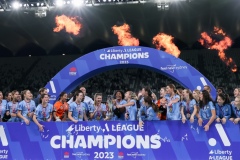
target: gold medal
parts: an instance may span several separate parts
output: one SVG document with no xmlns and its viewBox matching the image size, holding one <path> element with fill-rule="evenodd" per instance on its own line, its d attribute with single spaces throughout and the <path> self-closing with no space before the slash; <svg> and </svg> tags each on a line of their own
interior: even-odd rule
<svg viewBox="0 0 240 160">
<path fill-rule="evenodd" d="M 83 116 L 81 115 L 78 116 L 79 119 L 83 119 Z"/>
<path fill-rule="evenodd" d="M 169 107 L 169 112 L 172 112 L 172 106 Z"/>
<path fill-rule="evenodd" d="M 99 120 L 100 120 L 100 116 L 97 116 L 96 119 Z"/>
<path fill-rule="evenodd" d="M 189 119 L 191 115 L 188 113 L 187 113 L 186 117 L 187 115 L 187 119 Z"/>
<path fill-rule="evenodd" d="M 78 118 L 79 119 L 83 119 L 83 115 L 82 115 L 81 111 L 79 111 Z"/>
<path fill-rule="evenodd" d="M 145 112 L 143 110 L 141 113 L 142 116 L 145 116 Z"/>
</svg>

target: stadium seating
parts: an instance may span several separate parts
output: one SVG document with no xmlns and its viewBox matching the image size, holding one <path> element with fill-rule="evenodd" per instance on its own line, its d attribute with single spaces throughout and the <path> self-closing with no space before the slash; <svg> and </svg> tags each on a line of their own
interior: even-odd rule
<svg viewBox="0 0 240 160">
<path fill-rule="evenodd" d="M 22 90 L 28 88 L 36 95 L 39 88 L 43 86 L 59 71 L 66 65 L 79 57 L 79 55 L 47 55 L 49 56 L 29 57 L 5 57 L 0 59 L 1 76 L 0 83 L 0 90 L 6 92 L 15 89 Z M 104 93 L 104 99 L 106 99 L 107 95 L 112 95 L 114 90 L 131 90 L 137 92 L 144 86 L 150 86 L 153 92 L 158 96 L 159 88 L 169 83 L 174 83 L 177 87 L 181 86 L 169 78 L 153 71 L 140 68 L 128 68 L 126 69 L 120 69 L 108 71 L 95 76 L 84 82 L 81 85 L 85 86 L 89 95 L 93 96 L 95 92 L 100 92 Z M 240 77 L 239 72 L 233 73 L 219 57 L 217 51 L 205 49 L 200 50 L 186 50 L 182 51 L 179 57 L 197 69 L 211 81 L 215 87 L 220 86 L 224 87 L 229 94 L 232 95 L 233 89 L 239 86 L 238 78 Z M 240 64 L 240 60 L 238 57 L 239 49 L 231 49 L 226 52 L 226 57 L 232 57 L 237 64 Z"/>
</svg>

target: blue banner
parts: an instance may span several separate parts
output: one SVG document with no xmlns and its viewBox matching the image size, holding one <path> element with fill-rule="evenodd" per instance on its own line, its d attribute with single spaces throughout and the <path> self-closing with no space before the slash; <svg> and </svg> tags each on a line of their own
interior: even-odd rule
<svg viewBox="0 0 240 160">
<path fill-rule="evenodd" d="M 146 160 L 162 159 L 175 160 L 191 160 L 196 159 L 207 160 L 226 160 L 239 159 L 240 155 L 239 149 L 240 147 L 240 132 L 239 125 L 235 125 L 230 121 L 223 125 L 219 123 L 213 123 L 207 133 L 203 128 L 198 126 L 197 122 L 184 124 L 180 121 L 152 121 L 146 122 L 142 128 L 138 127 L 138 122 L 134 122 L 92 121 L 90 122 L 81 122 L 77 123 L 67 122 L 56 122 L 42 123 L 44 126 L 44 132 L 39 132 L 37 127 L 33 122 L 28 126 L 23 123 L 0 123 L 0 159 L 23 160 L 51 160 L 72 159 L 81 160 L 107 159 Z"/>
</svg>

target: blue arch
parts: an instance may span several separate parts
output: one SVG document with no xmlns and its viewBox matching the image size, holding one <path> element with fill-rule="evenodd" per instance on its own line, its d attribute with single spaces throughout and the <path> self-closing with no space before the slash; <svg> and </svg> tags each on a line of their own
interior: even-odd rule
<svg viewBox="0 0 240 160">
<path fill-rule="evenodd" d="M 202 75 L 199 71 L 184 61 L 169 54 L 160 50 L 156 50 L 156 49 L 138 46 L 139 47 L 127 46 L 119 46 L 115 47 L 112 47 L 99 50 L 90 53 L 78 58 L 66 66 L 60 71 L 49 81 L 45 87 L 49 89 L 49 93 L 51 96 L 51 101 L 54 102 L 58 97 L 62 91 L 70 92 L 74 89 L 81 83 L 95 75 L 109 70 L 134 67 L 135 68 L 143 68 L 152 70 L 164 75 L 172 79 L 177 82 L 183 86 L 192 90 L 196 89 L 203 89 L 203 85 L 209 85 L 211 88 L 211 95 L 215 98 L 216 94 L 216 90 L 206 77 Z"/>
</svg>

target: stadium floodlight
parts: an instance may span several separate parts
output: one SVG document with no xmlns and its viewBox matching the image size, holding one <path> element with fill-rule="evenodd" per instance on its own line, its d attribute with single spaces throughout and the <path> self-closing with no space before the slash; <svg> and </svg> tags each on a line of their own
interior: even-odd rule
<svg viewBox="0 0 240 160">
<path fill-rule="evenodd" d="M 162 2 L 161 3 L 157 3 L 157 6 L 158 10 L 164 11 L 165 10 L 169 10 L 170 4 L 171 3 Z"/>
<path fill-rule="evenodd" d="M 157 3 L 171 3 L 174 2 L 172 3 L 179 2 L 186 2 L 190 0 L 149 0 L 149 1 Z"/>
<path fill-rule="evenodd" d="M 0 11 L 4 11 L 4 9 L 2 5 L 0 3 Z"/>
<path fill-rule="evenodd" d="M 47 13 L 45 9 L 39 9 L 35 11 L 35 17 L 42 18 L 47 16 Z"/>
<path fill-rule="evenodd" d="M 169 8 L 170 4 L 168 3 L 167 2 L 164 6 L 164 10 L 169 10 Z"/>
<path fill-rule="evenodd" d="M 147 1 L 145 0 L 139 0 L 139 3 L 147 3 Z"/>
<path fill-rule="evenodd" d="M 72 5 L 78 7 L 83 5 L 84 3 L 84 1 L 82 0 L 72 0 Z"/>
<path fill-rule="evenodd" d="M 4 11 L 4 2 L 0 0 L 0 11 Z"/>
<path fill-rule="evenodd" d="M 56 6 L 60 7 L 64 5 L 65 3 L 65 1 L 63 0 L 56 0 Z"/>
<path fill-rule="evenodd" d="M 84 4 L 85 2 L 85 6 L 93 6 L 94 2 L 94 0 L 85 0 Z"/>
<path fill-rule="evenodd" d="M 21 7 L 21 5 L 18 1 L 14 1 L 13 3 L 12 1 L 12 7 L 13 9 L 17 9 Z"/>
</svg>

